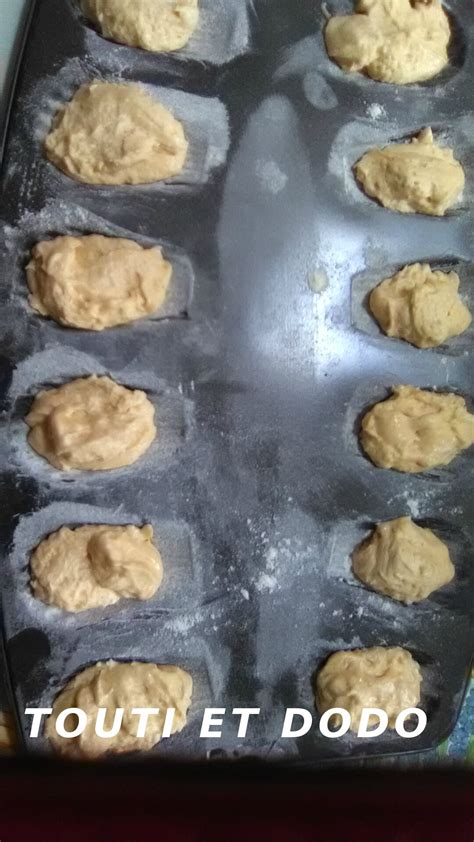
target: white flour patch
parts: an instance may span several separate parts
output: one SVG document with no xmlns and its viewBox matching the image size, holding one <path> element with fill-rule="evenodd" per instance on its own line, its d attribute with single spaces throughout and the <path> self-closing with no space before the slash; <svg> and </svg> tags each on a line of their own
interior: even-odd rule
<svg viewBox="0 0 474 842">
<path fill-rule="evenodd" d="M 406 500 L 406 504 L 412 518 L 416 518 L 420 517 L 421 511 L 420 501 L 415 499 L 410 499 L 410 498 Z"/>
<path fill-rule="evenodd" d="M 256 174 L 264 190 L 276 195 L 284 189 L 288 180 L 288 176 L 283 172 L 275 161 L 271 160 L 266 161 L 262 160 L 258 160 L 255 167 Z"/>
<path fill-rule="evenodd" d="M 259 577 L 255 585 L 257 591 L 261 592 L 266 591 L 273 592 L 279 587 L 277 578 L 276 577 L 266 573 L 262 573 Z"/>
<path fill-rule="evenodd" d="M 387 115 L 386 109 L 378 103 L 373 102 L 367 105 L 366 112 L 367 117 L 373 120 L 378 120 L 386 117 Z"/>
<path fill-rule="evenodd" d="M 318 541 L 322 538 L 321 534 L 315 534 L 315 524 L 311 519 L 297 511 L 293 511 L 281 518 L 275 528 L 268 533 L 254 530 L 256 539 L 260 545 L 262 553 L 259 568 L 255 571 L 252 584 L 260 594 L 272 594 L 290 589 L 298 579 L 302 584 L 307 577 L 311 578 L 314 584 L 315 566 L 322 552 L 318 549 Z"/>
</svg>

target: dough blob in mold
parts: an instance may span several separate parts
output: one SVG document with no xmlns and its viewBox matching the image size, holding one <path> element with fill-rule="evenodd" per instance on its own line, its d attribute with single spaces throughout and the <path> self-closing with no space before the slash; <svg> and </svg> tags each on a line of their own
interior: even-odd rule
<svg viewBox="0 0 474 842">
<path fill-rule="evenodd" d="M 132 47 L 140 48 L 154 52 L 168 52 L 178 50 L 186 45 L 197 27 L 199 17 L 198 0 L 80 0 L 80 6 L 83 13 L 98 29 L 104 37 Z"/>
<path fill-rule="evenodd" d="M 420 527 L 407 516 L 378 524 L 369 538 L 357 547 L 352 558 L 352 568 L 356 576 L 370 588 L 384 595 L 408 604 L 422 601 L 432 593 L 450 582 L 454 576 L 454 569 L 447 546 L 429 529 Z"/>
<path fill-rule="evenodd" d="M 339 651 L 330 656 L 317 675 L 315 699 L 317 708 L 320 714 L 337 707 L 347 710 L 351 717 L 351 730 L 357 732 L 364 708 L 378 708 L 387 712 L 389 728 L 394 728 L 398 714 L 409 708 L 417 707 L 420 701 L 420 691 L 422 679 L 420 667 L 408 651 L 400 647 L 374 647 L 365 649 Z M 369 724 L 378 724 L 378 720 L 371 716 Z"/>
<path fill-rule="evenodd" d="M 460 278 L 455 271 L 447 272 L 432 269 L 430 265 L 418 263 L 406 266 L 392 277 L 383 281 L 372 291 L 369 301 L 370 310 L 382 329 L 388 336 L 402 339 L 420 348 L 432 348 L 444 344 L 447 340 L 464 332 L 471 325 L 472 318 L 469 310 L 459 297 Z"/>
<path fill-rule="evenodd" d="M 143 391 L 130 389 L 118 384 L 109 377 L 94 375 L 90 377 L 74 380 L 62 386 L 40 392 L 35 399 L 30 411 L 25 420 L 30 428 L 28 441 L 33 450 L 55 467 L 64 471 L 76 470 L 93 471 L 116 469 L 133 464 L 147 451 L 156 436 L 153 405 Z"/>
<path fill-rule="evenodd" d="M 182 172 L 187 157 L 188 143 L 181 123 L 141 85 L 132 83 L 111 83 L 95 81 L 81 86 L 70 101 L 61 107 L 56 115 L 50 132 L 45 139 L 45 152 L 48 159 L 65 174 L 80 182 L 96 185 L 130 185 L 147 184 L 168 179 Z"/>
<path fill-rule="evenodd" d="M 191 703 L 193 684 L 191 675 L 179 666 L 140 662 L 118 662 L 111 660 L 106 662 L 99 662 L 83 670 L 70 680 L 54 701 L 52 713 L 46 722 L 45 733 L 55 750 L 62 755 L 75 759 L 95 759 L 108 754 L 120 754 L 137 751 L 149 751 L 161 740 L 168 708 L 174 710 L 171 734 L 182 731 L 186 724 L 188 710 Z M 83 733 L 74 738 L 64 738 L 56 733 L 56 720 L 61 712 L 71 708 L 79 708 L 87 714 L 87 725 Z M 117 709 L 124 709 L 122 722 L 117 734 L 109 738 L 99 736 L 94 732 L 99 708 L 106 708 L 104 729 L 108 730 L 112 728 Z M 158 708 L 160 713 L 150 715 L 144 737 L 137 737 L 139 717 L 131 711 L 138 708 L 146 709 Z M 65 726 L 71 732 L 77 723 L 72 715 Z"/>
<path fill-rule="evenodd" d="M 439 0 L 358 0 L 353 15 L 339 15 L 331 17 L 325 29 L 325 38 L 328 55 L 345 70 L 350 72 L 361 71 L 375 80 L 399 85 L 420 82 L 436 77 L 448 63 L 448 48 L 451 37 L 449 20 Z"/>
<path fill-rule="evenodd" d="M 447 210 L 455 204 L 463 190 L 465 182 L 464 170 L 449 147 L 442 147 L 435 143 L 431 128 L 426 128 L 409 142 L 369 150 L 354 166 L 355 176 L 366 194 L 377 201 L 386 208 L 402 213 L 417 213 L 435 216 L 444 216 Z"/>
<path fill-rule="evenodd" d="M 474 443 L 474 416 L 468 412 L 464 398 L 451 393 L 441 393 L 419 389 L 408 385 L 400 385 L 392 389 L 392 397 L 373 406 L 362 419 L 360 438 L 361 444 L 365 452 L 377 467 L 394 469 L 402 472 L 415 473 L 447 465 L 460 453 Z"/>
<path fill-rule="evenodd" d="M 153 528 L 148 525 L 142 527 L 99 524 L 81 526 L 74 529 L 64 527 L 44 539 L 33 552 L 30 563 L 32 591 L 35 597 L 48 604 L 70 612 L 78 612 L 111 605 L 124 598 L 146 600 L 151 599 L 156 593 L 163 578 L 163 567 L 160 554 L 153 543 Z"/>
<path fill-rule="evenodd" d="M 172 274 L 172 266 L 164 259 L 160 247 L 144 248 L 132 240 L 98 235 L 80 237 L 62 236 L 35 244 L 26 272 L 30 291 L 29 304 L 42 315 L 50 317 L 65 327 L 98 331 L 126 324 L 156 313 L 164 302 Z"/>
</svg>

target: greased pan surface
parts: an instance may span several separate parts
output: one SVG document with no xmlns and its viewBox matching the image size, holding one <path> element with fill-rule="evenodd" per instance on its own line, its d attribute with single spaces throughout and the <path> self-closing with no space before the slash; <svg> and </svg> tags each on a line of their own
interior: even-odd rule
<svg viewBox="0 0 474 842">
<path fill-rule="evenodd" d="M 472 394 L 472 330 L 437 351 L 421 351 L 382 336 L 364 309 L 370 287 L 404 263 L 422 260 L 458 267 L 467 297 L 473 280 L 474 88 L 474 10 L 469 0 L 450 3 L 455 35 L 451 67 L 431 83 L 400 88 L 345 74 L 327 59 L 322 38 L 323 9 L 312 0 L 218 3 L 219 26 L 206 1 L 203 27 L 183 54 L 161 57 L 113 44 L 99 37 L 65 0 L 37 3 L 14 101 L 1 180 L 2 209 L 0 338 L 2 359 L 2 607 L 10 675 L 28 749 L 45 748 L 40 740 L 29 741 L 24 707 L 48 705 L 70 675 L 90 662 L 111 657 L 179 663 L 193 672 L 196 689 L 187 729 L 157 749 L 157 755 L 196 757 L 249 754 L 314 763 L 322 759 L 419 750 L 435 745 L 454 727 L 472 660 L 472 454 L 464 453 L 447 468 L 416 476 L 375 469 L 362 453 L 356 440 L 361 414 L 399 382 Z M 71 181 L 42 158 L 42 142 L 56 108 L 85 80 L 96 78 L 143 82 L 181 118 L 190 140 L 190 158 L 182 176 L 163 185 L 96 189 Z M 33 314 L 27 305 L 24 267 L 32 244 L 48 236 L 92 232 L 129 236 L 143 243 L 160 243 L 175 266 L 175 282 L 163 316 L 99 334 L 64 329 Z M 49 467 L 27 447 L 24 417 L 37 390 L 89 373 L 109 373 L 123 385 L 144 388 L 156 406 L 159 435 L 146 457 L 130 468 L 103 474 L 62 474 Z M 95 522 L 153 523 L 165 565 L 165 583 L 154 600 L 68 616 L 35 602 L 28 591 L 28 557 L 35 544 L 60 526 Z M 316 728 L 298 740 L 280 740 L 285 707 L 313 707 L 312 681 L 319 664 L 335 649 L 381 644 L 403 645 L 420 661 L 424 676 L 422 704 L 429 716 L 426 732 L 407 743 L 394 733 L 370 740 L 321 738 Z M 464 201 L 443 219 L 396 215 L 369 201 L 354 184 L 350 166 L 372 145 L 402 138 L 428 125 L 453 146 L 467 173 Z M 456 568 L 456 581 L 419 605 L 406 607 L 365 590 L 350 574 L 349 554 L 375 522 L 407 514 L 433 528 L 448 542 Z M 221 741 L 198 739 L 203 707 L 261 706 L 244 742 L 229 716 Z M 309 281 L 315 276 L 327 280 L 327 288 L 316 294 Z M 332 12 L 349 8 L 334 1 Z"/>
</svg>

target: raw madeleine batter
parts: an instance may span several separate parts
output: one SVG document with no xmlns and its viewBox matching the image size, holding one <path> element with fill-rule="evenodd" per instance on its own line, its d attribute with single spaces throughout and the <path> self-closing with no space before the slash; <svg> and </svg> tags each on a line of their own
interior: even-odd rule
<svg viewBox="0 0 474 842">
<path fill-rule="evenodd" d="M 453 151 L 446 147 L 440 147 L 434 141 L 431 128 L 426 128 L 408 143 L 394 144 L 381 148 L 375 148 L 369 151 L 355 164 L 354 171 L 357 179 L 368 196 L 377 200 L 386 208 L 403 213 L 419 213 L 442 217 L 446 212 L 459 198 L 466 182 L 462 166 L 454 157 Z"/>
<path fill-rule="evenodd" d="M 197 26 L 199 17 L 198 0 L 80 0 L 80 5 L 85 16 L 97 26 L 103 36 L 133 47 L 137 47 L 156 52 L 166 52 L 178 50 L 186 45 Z"/>
<path fill-rule="evenodd" d="M 458 295 L 460 280 L 456 272 L 445 272 L 431 269 L 430 265 L 418 263 L 406 266 L 392 277 L 383 281 L 372 291 L 369 301 L 370 310 L 379 323 L 383 331 L 389 336 L 403 339 L 420 348 L 432 348 L 443 344 L 447 339 L 459 335 L 468 328 L 472 320 L 470 312 Z"/>
<path fill-rule="evenodd" d="M 360 580 L 374 590 L 390 597 L 408 604 L 424 600 L 433 592 L 450 582 L 454 576 L 454 567 L 451 561 L 448 548 L 431 530 L 417 525 L 408 517 L 402 517 L 394 520 L 378 524 L 370 537 L 355 550 L 352 560 L 352 567 L 355 574 Z"/>
<path fill-rule="evenodd" d="M 414 473 L 449 464 L 460 452 L 474 444 L 474 416 L 468 412 L 464 398 L 451 393 L 437 393 L 405 385 L 392 388 L 392 397 L 377 404 L 369 410 L 362 420 L 360 439 L 363 449 L 376 466 L 405 472 Z"/>
<path fill-rule="evenodd" d="M 57 697 L 53 706 L 53 712 L 46 722 L 45 732 L 55 750 L 61 754 L 76 759 L 94 759 L 109 753 L 118 754 L 136 751 L 148 751 L 162 739 L 164 722 L 167 710 L 171 708 L 175 710 L 172 733 L 180 732 L 186 725 L 188 709 L 191 703 L 193 682 L 190 674 L 177 666 L 137 662 L 122 663 L 111 661 L 97 663 L 78 673 L 66 686 Z M 59 713 L 70 708 L 79 708 L 87 713 L 88 721 L 85 731 L 75 738 L 67 739 L 56 734 L 55 724 Z M 117 708 L 125 709 L 121 729 L 115 737 L 107 738 L 96 736 L 95 723 L 99 708 L 106 708 L 105 729 L 111 729 Z M 144 738 L 137 737 L 139 717 L 130 713 L 135 708 L 159 708 L 159 714 L 150 716 Z M 67 726 L 70 731 L 75 727 L 73 723 Z"/>
<path fill-rule="evenodd" d="M 153 543 L 153 530 L 151 526 L 86 525 L 75 529 L 63 527 L 43 540 L 32 554 L 30 565 L 31 573 L 31 585 L 34 595 L 44 602 L 70 612 L 77 612 L 113 604 L 122 598 L 151 599 L 159 588 L 163 575 L 162 558 Z"/>
<path fill-rule="evenodd" d="M 362 71 L 375 80 L 398 84 L 408 84 L 433 78 L 448 64 L 448 47 L 451 36 L 449 21 L 439 0 L 357 0 L 355 14 L 334 16 L 327 22 L 325 37 L 328 54 L 347 72 Z"/>
<path fill-rule="evenodd" d="M 30 291 L 29 304 L 41 314 L 52 318 L 67 327 L 98 331 L 132 322 L 158 311 L 163 304 L 172 274 L 171 265 L 165 260 L 159 247 L 145 248 L 131 240 L 97 235 L 79 237 L 63 236 L 36 244 L 32 251 L 32 258 L 27 267 L 27 280 Z"/>
<path fill-rule="evenodd" d="M 393 728 L 398 714 L 404 710 L 419 706 L 422 677 L 420 667 L 408 651 L 400 647 L 374 647 L 365 649 L 340 651 L 331 655 L 316 677 L 316 707 L 321 714 L 332 708 L 338 707 L 347 710 L 351 716 L 351 730 L 357 731 L 364 708 L 378 708 L 387 712 L 389 727 Z"/>
<path fill-rule="evenodd" d="M 80 87 L 72 99 L 61 108 L 54 119 L 52 128 L 45 141 L 45 150 L 47 158 L 68 176 L 83 183 L 102 185 L 133 185 L 157 182 L 179 174 L 183 169 L 187 155 L 188 145 L 182 126 L 165 107 L 155 100 L 148 91 L 139 84 L 127 83 L 108 83 L 96 81 Z"/>
<path fill-rule="evenodd" d="M 85 470 L 89 471 L 106 470 L 127 466 L 137 461 L 149 448 L 156 435 L 153 405 L 143 391 L 129 389 L 118 384 L 108 377 L 94 376 L 78 379 L 57 388 L 40 392 L 34 401 L 30 412 L 25 420 L 31 430 L 28 437 L 30 446 L 59 470 Z"/>
</svg>

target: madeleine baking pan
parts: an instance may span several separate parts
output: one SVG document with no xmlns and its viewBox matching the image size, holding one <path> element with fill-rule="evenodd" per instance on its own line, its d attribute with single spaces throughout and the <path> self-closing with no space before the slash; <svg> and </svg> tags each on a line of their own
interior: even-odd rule
<svg viewBox="0 0 474 842">
<path fill-rule="evenodd" d="M 1 177 L 0 332 L 2 411 L 2 620 L 9 675 L 27 750 L 45 750 L 43 740 L 30 740 L 25 706 L 47 706 L 72 673 L 94 661 L 111 658 L 172 662 L 191 670 L 196 686 L 187 729 L 157 747 L 156 755 L 191 758 L 252 756 L 309 762 L 431 748 L 452 730 L 464 695 L 472 654 L 473 563 L 472 454 L 465 452 L 447 467 L 415 476 L 377 469 L 364 456 L 357 441 L 361 414 L 399 383 L 458 392 L 471 400 L 473 330 L 435 350 L 422 351 L 382 335 L 366 310 L 367 290 L 399 267 L 418 260 L 458 268 L 467 298 L 473 281 L 474 89 L 474 10 L 471 0 L 454 0 L 448 5 L 453 27 L 452 63 L 435 81 L 403 88 L 344 73 L 326 57 L 323 40 L 324 6 L 314 0 L 203 0 L 200 28 L 186 49 L 176 55 L 156 55 L 110 43 L 87 25 L 71 0 L 39 0 L 35 7 L 12 105 Z M 182 121 L 191 145 L 183 174 L 161 185 L 116 188 L 92 187 L 74 182 L 45 161 L 41 145 L 56 110 L 83 82 L 93 78 L 141 82 Z M 33 243 L 55 235 L 93 233 L 127 236 L 143 244 L 159 243 L 174 266 L 174 280 L 162 314 L 100 335 L 62 328 L 29 309 L 24 269 Z M 155 404 L 159 434 L 149 453 L 131 468 L 94 475 L 57 472 L 27 447 L 24 417 L 37 390 L 92 373 L 107 373 L 126 386 L 143 388 Z M 165 585 L 149 603 L 123 602 L 106 609 L 68 616 L 33 599 L 28 586 L 28 556 L 41 539 L 60 526 L 97 522 L 153 524 L 165 567 Z M 409 742 L 392 732 L 370 740 L 323 738 L 315 727 L 302 739 L 279 738 L 286 707 L 314 709 L 313 682 L 316 669 L 333 650 L 381 644 L 406 646 L 422 666 L 427 729 Z M 354 182 L 351 167 L 368 147 L 407 137 L 427 125 L 453 147 L 467 174 L 463 200 L 443 219 L 388 212 L 364 196 Z M 366 590 L 350 573 L 350 552 L 376 522 L 408 514 L 447 541 L 456 569 L 456 580 L 419 605 L 405 606 Z M 204 707 L 261 707 L 244 741 L 237 738 L 237 723 L 226 717 L 221 740 L 198 738 Z M 344 11 L 350 4 L 333 0 L 329 11 Z"/>
</svg>

